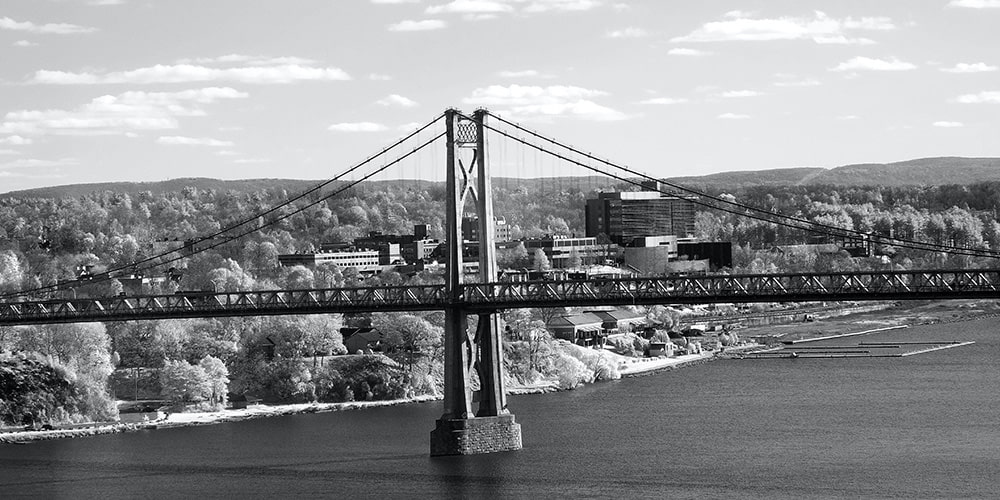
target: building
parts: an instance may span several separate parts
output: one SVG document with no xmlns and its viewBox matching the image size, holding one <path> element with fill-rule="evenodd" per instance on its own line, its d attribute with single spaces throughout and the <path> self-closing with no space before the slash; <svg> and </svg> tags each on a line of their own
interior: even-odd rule
<svg viewBox="0 0 1000 500">
<path fill-rule="evenodd" d="M 544 252 L 549 261 L 551 269 L 562 269 L 570 267 L 574 258 L 579 258 L 581 266 L 603 263 L 613 252 L 609 245 L 598 244 L 597 238 L 591 237 L 578 238 L 574 237 L 551 237 L 525 240 L 524 245 L 530 258 L 538 248 Z"/>
<path fill-rule="evenodd" d="M 685 258 L 688 260 L 707 260 L 711 269 L 714 270 L 733 267 L 732 242 L 728 241 L 714 242 L 705 242 L 689 240 L 682 240 L 677 242 L 677 252 L 679 258 Z"/>
<path fill-rule="evenodd" d="M 629 246 L 634 238 L 652 236 L 671 235 L 686 237 L 694 234 L 695 196 L 663 195 L 658 189 L 634 192 L 616 192 L 600 193 L 598 198 L 587 200 L 585 219 L 587 236 L 594 237 L 603 234 L 619 245 Z"/>
<path fill-rule="evenodd" d="M 646 324 L 646 317 L 626 310 L 615 309 L 606 311 L 586 311 L 587 313 L 595 315 L 602 320 L 602 327 L 604 335 L 611 335 L 628 332 L 634 329 L 641 330 Z"/>
<path fill-rule="evenodd" d="M 278 256 L 279 263 L 283 266 L 291 266 L 302 265 L 308 267 L 313 267 L 319 264 L 333 264 L 342 268 L 354 267 L 363 272 L 374 272 L 380 270 L 380 263 L 382 259 L 378 250 L 345 250 L 343 251 L 290 254 L 282 254 Z"/>
<path fill-rule="evenodd" d="M 401 260 L 411 264 L 430 259 L 433 251 L 442 243 L 436 239 L 428 238 L 426 224 L 419 224 L 414 226 L 413 234 L 399 235 L 387 235 L 380 232 L 370 232 L 367 236 L 355 239 L 354 246 L 359 248 L 379 250 L 391 255 L 388 264 Z M 389 245 L 397 245 L 397 249 L 392 249 Z"/>
<path fill-rule="evenodd" d="M 374 351 L 381 351 L 383 335 L 379 330 L 369 327 L 345 327 L 340 329 L 343 339 L 344 344 L 349 354 L 370 354 Z"/>
<path fill-rule="evenodd" d="M 478 216 L 471 216 L 469 217 L 464 217 L 462 221 L 462 236 L 464 241 L 473 241 L 478 242 L 480 238 L 479 233 L 479 220 Z M 510 231 L 510 227 L 505 219 L 501 217 L 494 217 L 495 225 L 495 231 L 494 236 L 495 242 L 505 242 L 510 241 L 511 237 Z"/>
<path fill-rule="evenodd" d="M 563 339 L 579 345 L 590 346 L 603 346 L 606 336 L 603 331 L 603 320 L 595 314 L 587 313 L 555 317 L 547 321 L 546 327 L 556 338 Z"/>
</svg>

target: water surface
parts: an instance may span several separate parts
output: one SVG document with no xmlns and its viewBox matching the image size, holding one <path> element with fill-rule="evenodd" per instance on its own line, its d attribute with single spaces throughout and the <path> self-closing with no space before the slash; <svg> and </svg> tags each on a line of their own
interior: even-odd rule
<svg viewBox="0 0 1000 500">
<path fill-rule="evenodd" d="M 903 358 L 731 360 L 715 362 L 639 378 L 596 384 L 570 392 L 510 397 L 510 407 L 522 425 L 524 451 L 467 457 L 429 458 L 429 433 L 441 412 L 441 402 L 362 410 L 280 417 L 241 422 L 5 446 L 0 446 L 0 496 L 5 498 L 180 497 L 317 497 L 406 497 L 421 496 L 474 497 L 869 498 L 995 498 L 1000 481 L 1000 422 L 997 319 L 910 328 L 853 338 L 849 341 L 927 340 L 974 340 L 974 345 Z"/>
</svg>

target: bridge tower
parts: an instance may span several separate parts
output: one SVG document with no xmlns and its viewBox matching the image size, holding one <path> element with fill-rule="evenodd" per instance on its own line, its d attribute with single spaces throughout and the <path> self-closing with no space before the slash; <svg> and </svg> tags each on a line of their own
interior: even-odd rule
<svg viewBox="0 0 1000 500">
<path fill-rule="evenodd" d="M 446 226 L 447 264 L 446 287 L 450 304 L 445 311 L 444 411 L 431 435 L 431 456 L 464 455 L 514 450 L 522 448 L 520 426 L 507 409 L 502 377 L 502 349 L 499 320 L 495 311 L 478 314 L 475 335 L 471 339 L 468 333 L 468 316 L 461 301 L 461 287 L 463 280 L 463 244 L 462 224 L 467 202 L 471 201 L 479 222 L 479 281 L 494 282 L 498 279 L 495 255 L 495 225 L 493 213 L 491 179 L 486 157 L 485 110 L 477 110 L 470 119 L 452 108 L 446 112 L 447 168 L 447 205 Z M 472 391 L 472 373 L 478 376 L 479 391 Z"/>
</svg>

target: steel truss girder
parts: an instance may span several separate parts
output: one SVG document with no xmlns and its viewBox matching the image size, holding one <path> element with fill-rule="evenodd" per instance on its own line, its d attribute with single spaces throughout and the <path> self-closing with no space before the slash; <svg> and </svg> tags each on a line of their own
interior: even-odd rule
<svg viewBox="0 0 1000 500">
<path fill-rule="evenodd" d="M 450 299 L 444 284 L 409 286 L 209 293 L 197 292 L 149 296 L 90 298 L 0 303 L 0 325 L 179 318 L 390 311 L 437 310 L 458 306 L 470 314 L 508 308 L 732 302 L 784 302 L 830 300 L 896 300 L 974 298 L 1000 298 L 1000 270 L 919 270 L 915 271 L 870 271 L 843 273 L 823 273 L 625 278 L 596 278 L 588 280 L 476 283 L 462 285 L 456 299 Z"/>
</svg>

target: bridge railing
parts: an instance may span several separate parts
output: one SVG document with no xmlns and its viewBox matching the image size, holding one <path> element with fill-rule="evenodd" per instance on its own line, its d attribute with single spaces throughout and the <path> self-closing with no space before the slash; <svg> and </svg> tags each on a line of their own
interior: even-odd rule
<svg viewBox="0 0 1000 500">
<path fill-rule="evenodd" d="M 829 300 L 868 300 L 987 297 L 996 295 L 1000 289 L 1000 270 L 921 270 L 917 271 L 870 271 L 831 273 L 784 273 L 635 278 L 600 278 L 536 282 L 503 282 L 465 285 L 463 297 L 471 308 L 546 307 L 565 305 L 595 306 L 600 305 L 731 302 L 775 302 Z"/>
<path fill-rule="evenodd" d="M 782 302 L 838 300 L 887 300 L 977 298 L 1000 298 L 1000 270 L 918 270 L 914 271 L 869 271 L 838 273 L 789 273 L 630 278 L 594 278 L 582 280 L 477 283 L 463 285 L 454 304 L 443 284 L 402 286 L 236 292 L 183 292 L 161 295 L 10 302 L 0 303 L 0 324 L 18 324 L 232 316 L 393 311 L 440 310 L 450 305 L 457 305 L 471 312 L 513 308 L 731 302 Z"/>
<path fill-rule="evenodd" d="M 444 285 L 418 285 L 410 286 L 232 292 L 182 292 L 166 295 L 129 296 L 12 302 L 0 303 L 0 323 L 12 324 L 25 323 L 147 319 L 224 316 L 362 312 L 380 310 L 416 310 L 441 309 L 449 302 Z"/>
</svg>

